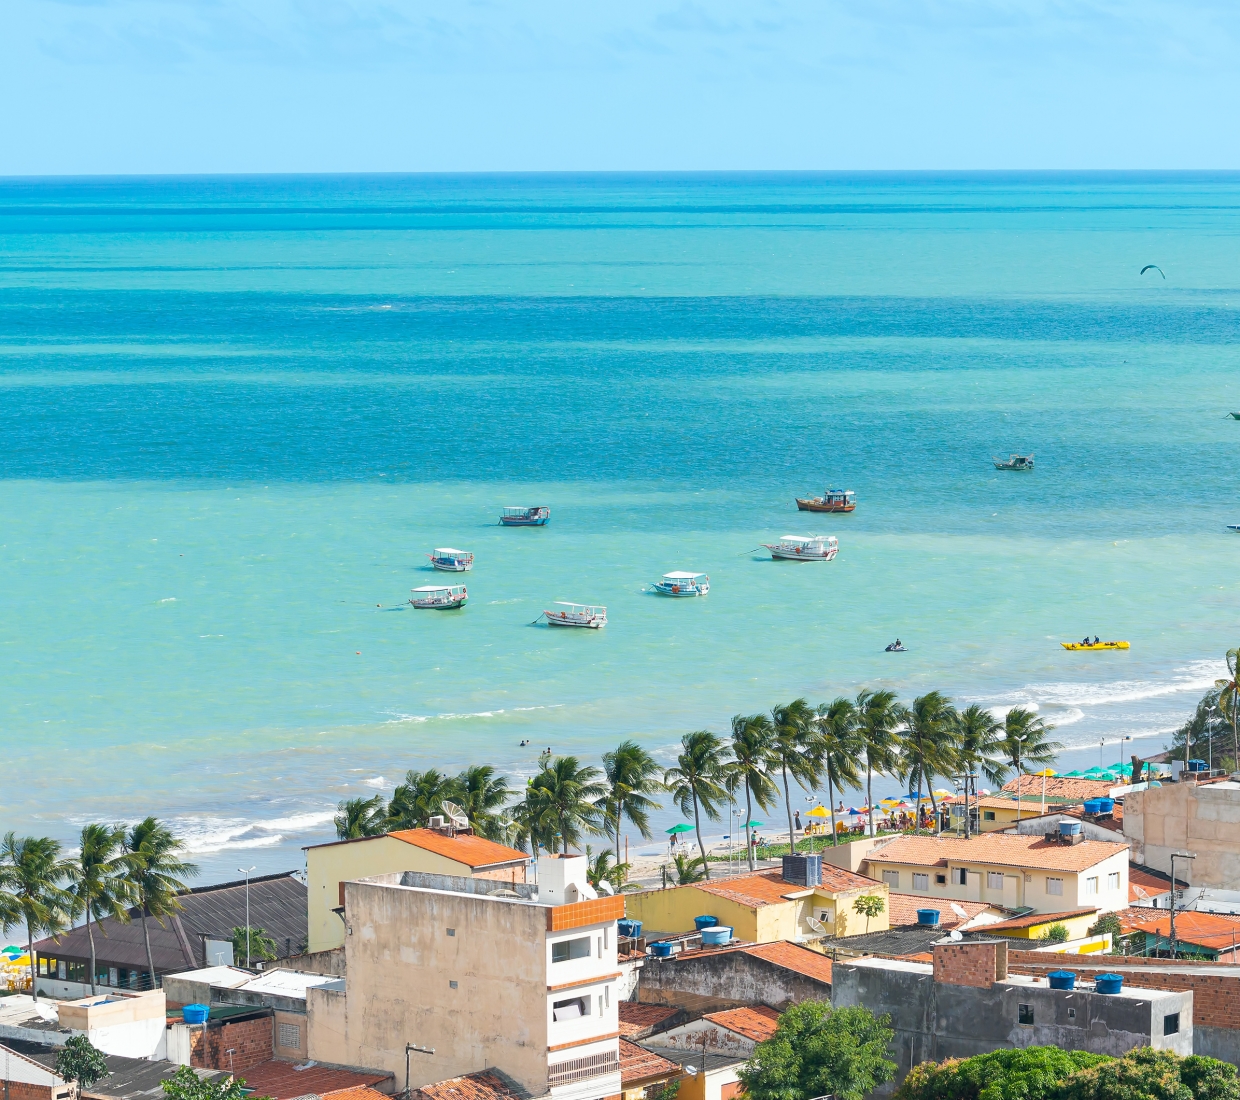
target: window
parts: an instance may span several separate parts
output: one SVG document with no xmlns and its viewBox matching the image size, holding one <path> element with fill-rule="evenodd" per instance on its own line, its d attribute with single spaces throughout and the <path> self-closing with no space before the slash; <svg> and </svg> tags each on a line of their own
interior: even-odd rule
<svg viewBox="0 0 1240 1100">
<path fill-rule="evenodd" d="M 946 875 L 942 874 L 936 873 L 935 878 L 936 884 L 943 885 L 941 884 L 946 884 Z"/>
<path fill-rule="evenodd" d="M 586 1003 L 582 998 L 574 998 L 553 1003 L 553 1019 L 556 1023 L 580 1018 L 588 1014 Z"/>
<path fill-rule="evenodd" d="M 1163 1026 L 1163 1036 L 1177 1034 L 1179 1031 L 1180 1013 L 1175 1013 L 1164 1015 Z"/>
<path fill-rule="evenodd" d="M 300 1049 L 300 1025 L 282 1022 L 278 1026 L 278 1045 L 283 1048 L 296 1050 Z"/>
<path fill-rule="evenodd" d="M 1098 892 L 1098 888 L 1099 880 L 1098 876 L 1091 876 L 1084 879 L 1083 896 L 1095 896 Z"/>
<path fill-rule="evenodd" d="M 1032 1005 L 1028 1004 L 1018 1004 L 1018 1023 L 1023 1024 L 1030 1025 L 1034 1024 L 1034 1009 Z"/>
<path fill-rule="evenodd" d="M 882 881 L 890 887 L 899 889 L 899 872 L 896 870 L 884 870 L 882 873 Z"/>
<path fill-rule="evenodd" d="M 983 810 L 983 820 L 990 821 L 996 821 L 996 816 L 995 811 L 991 810 Z"/>
<path fill-rule="evenodd" d="M 447 935 L 450 937 L 455 937 L 456 933 L 456 929 L 450 926 L 447 930 Z"/>
<path fill-rule="evenodd" d="M 1076 1019 L 1076 1010 L 1073 1006 L 1068 1009 L 1068 1019 Z"/>
<path fill-rule="evenodd" d="M 1001 872 L 987 872 L 987 886 L 988 890 L 992 890 L 1003 891 L 1005 883 L 1005 875 Z"/>
<path fill-rule="evenodd" d="M 968 886 L 967 869 L 963 868 L 953 868 L 951 871 L 953 884 L 964 886 Z"/>
<path fill-rule="evenodd" d="M 1120 879 L 1121 877 L 1119 872 L 1113 872 L 1108 874 L 1107 881 L 1107 888 L 1112 891 L 1119 890 L 1121 887 Z"/>
<path fill-rule="evenodd" d="M 914 873 L 912 877 L 913 889 L 915 891 L 928 889 L 929 883 L 929 878 L 928 873 Z"/>
<path fill-rule="evenodd" d="M 1046 882 L 1046 894 L 1051 895 L 1062 896 L 1063 892 L 1063 879 L 1058 877 L 1047 877 Z"/>
<path fill-rule="evenodd" d="M 552 944 L 552 963 L 558 963 L 583 958 L 590 956 L 590 936 L 556 942 Z"/>
<path fill-rule="evenodd" d="M 601 1018 L 604 1014 L 604 999 L 602 995 L 599 995 L 597 999 L 598 1001 L 598 1014 Z"/>
<path fill-rule="evenodd" d="M 458 989 L 458 982 L 455 980 L 450 980 L 449 985 L 450 989 Z"/>
</svg>

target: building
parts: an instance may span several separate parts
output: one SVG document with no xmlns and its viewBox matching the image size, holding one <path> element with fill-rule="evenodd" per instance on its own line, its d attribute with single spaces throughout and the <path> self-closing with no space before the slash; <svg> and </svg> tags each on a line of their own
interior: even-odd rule
<svg viewBox="0 0 1240 1100">
<path fill-rule="evenodd" d="M 973 901 L 952 901 L 945 904 L 941 898 L 891 891 L 888 896 L 888 921 L 890 929 L 895 929 L 920 925 L 919 911 L 930 908 L 939 911 L 938 929 L 943 932 L 981 928 L 1006 919 L 1012 914 L 1002 907 L 987 902 Z"/>
<path fill-rule="evenodd" d="M 1199 912 L 1177 910 L 1175 917 L 1175 952 L 1178 958 L 1203 960 L 1234 965 L 1240 962 L 1240 921 L 1226 916 Z M 1126 936 L 1136 932 L 1143 933 L 1143 943 L 1139 947 L 1133 944 L 1135 951 L 1143 955 L 1170 955 L 1172 948 L 1171 914 L 1166 910 L 1147 907 L 1134 907 L 1119 914 L 1122 931 Z"/>
<path fill-rule="evenodd" d="M 772 1037 L 777 1029 L 780 1012 L 768 1006 L 758 1004 L 709 1013 L 673 1028 L 657 1032 L 647 1040 L 648 1047 L 669 1048 L 690 1052 L 731 1054 L 746 1059 L 751 1056 L 756 1045 Z"/>
<path fill-rule="evenodd" d="M 48 1066 L 6 1045 L 0 1045 L 0 1087 L 6 1100 L 77 1100 L 79 1090 L 75 1083 L 66 1081 L 55 1072 L 54 1066 Z"/>
<path fill-rule="evenodd" d="M 162 922 L 150 917 L 146 923 L 158 986 L 163 975 L 223 962 L 232 963 L 232 930 L 246 926 L 247 892 L 251 927 L 263 929 L 275 942 L 280 953 L 293 954 L 305 944 L 307 931 L 307 887 L 291 872 L 256 878 L 233 882 L 194 888 L 178 896 L 182 909 Z M 126 923 L 111 917 L 95 923 L 96 986 L 108 989 L 150 989 L 147 955 L 139 909 L 133 908 Z M 39 993 L 61 998 L 80 998 L 90 994 L 89 966 L 90 946 L 85 924 L 57 937 L 40 940 L 33 945 L 37 956 L 36 988 Z"/>
<path fill-rule="evenodd" d="M 887 887 L 879 881 L 820 861 L 815 857 L 799 857 L 810 870 L 796 881 L 775 870 L 657 890 L 650 890 L 626 895 L 628 917 L 643 922 L 643 935 L 675 934 L 693 931 L 695 918 L 705 915 L 715 916 L 720 924 L 732 927 L 734 938 L 753 943 L 812 940 L 866 925 L 867 919 L 852 910 L 857 897 L 873 894 L 884 899 L 883 911 L 867 922 L 872 931 L 887 927 Z"/>
<path fill-rule="evenodd" d="M 519 1084 L 499 1071 L 492 1069 L 428 1084 L 412 1091 L 409 1100 L 530 1100 L 529 1095 Z"/>
<path fill-rule="evenodd" d="M 622 1037 L 619 1041 L 622 1100 L 644 1100 L 648 1094 L 654 1096 L 670 1083 L 681 1078 L 684 1072 L 681 1065 L 665 1057 L 660 1053 L 637 1044 Z"/>
<path fill-rule="evenodd" d="M 554 1100 L 598 1100 L 620 1093 L 618 1004 L 621 972 L 617 954 L 617 919 L 624 915 L 624 897 L 597 895 L 587 882 L 585 856 L 542 856 L 538 886 L 493 879 L 406 872 L 344 882 L 345 990 L 323 986 L 307 989 L 310 1058 L 320 1062 L 388 1069 L 414 1088 L 498 1067 L 534 1097 L 550 1093 Z M 435 1053 L 406 1052 L 409 1042 Z"/>
<path fill-rule="evenodd" d="M 1081 940 L 1088 936 L 1088 930 L 1098 918 L 1098 911 L 1092 907 L 1053 913 L 1033 913 L 986 925 L 983 930 L 986 935 L 1021 940 L 1037 941 L 1043 939 L 1053 927 L 1062 926 L 1067 933 L 1067 940 Z M 1107 945 L 1104 940 L 1094 950 L 1105 950 Z"/>
<path fill-rule="evenodd" d="M 1144 1045 L 1185 1055 L 1193 1052 L 1193 993 L 1126 988 L 1115 994 L 1098 993 L 1089 982 L 1078 981 L 1074 990 L 1051 989 L 1045 978 L 1008 974 L 1006 942 L 980 942 L 935 945 L 932 963 L 869 957 L 835 962 L 832 1003 L 836 1007 L 860 1005 L 891 1016 L 897 1077 L 877 1094 L 889 1094 L 918 1062 L 968 1057 L 998 1049 L 1045 1045 L 1117 1056 Z"/>
<path fill-rule="evenodd" d="M 1131 905 L 1170 908 L 1171 888 L 1170 876 L 1130 860 L 1129 867 L 1129 900 Z"/>
<path fill-rule="evenodd" d="M 909 891 L 936 899 L 987 902 L 1013 910 L 1027 907 L 1041 913 L 1091 907 L 1110 912 L 1128 906 L 1128 848 L 1126 844 L 1074 838 L 1076 843 L 1060 842 L 1060 838 L 990 833 L 966 839 L 924 836 L 902 836 L 872 850 L 865 864 L 868 874 L 886 883 L 890 890 Z"/>
<path fill-rule="evenodd" d="M 1112 792 L 1116 790 L 1116 784 L 1110 781 L 1066 776 L 1045 776 L 1023 774 L 1006 781 L 1001 792 L 1025 801 L 1035 797 L 1039 802 L 1044 798 L 1047 804 L 1082 803 L 1088 799 L 1112 797 Z"/>
<path fill-rule="evenodd" d="M 1196 859 L 1177 861 L 1177 878 L 1197 886 L 1210 886 L 1228 890 L 1240 889 L 1240 783 L 1232 779 L 1197 783 L 1185 781 L 1130 792 L 1125 797 L 1124 834 L 1132 844 L 1134 860 L 1162 872 L 1171 873 L 1171 853 L 1192 853 Z"/>
<path fill-rule="evenodd" d="M 1007 824 L 997 826 L 1005 831 L 1027 835 L 1044 835 L 1058 829 L 1061 822 L 1069 822 L 1079 826 L 1081 835 L 1086 839 L 1113 841 L 1123 839 L 1123 806 L 1118 802 L 1114 802 L 1112 810 L 1104 814 L 1086 814 L 1081 805 L 1068 805 L 1043 813 L 1031 815 L 1024 814 L 1018 823 L 1009 814 Z"/>
<path fill-rule="evenodd" d="M 741 1095 L 738 1071 L 745 1065 L 747 1059 L 734 1054 L 693 1051 L 680 1051 L 673 1048 L 662 1048 L 659 1053 L 682 1066 L 684 1076 L 680 1078 L 676 1100 L 734 1100 Z"/>
<path fill-rule="evenodd" d="M 379 836 L 321 844 L 305 848 L 308 891 L 308 954 L 331 950 L 344 944 L 345 932 L 338 910 L 343 905 L 342 882 L 366 877 L 408 871 L 469 878 L 474 877 L 511 883 L 525 883 L 530 857 L 526 854 L 471 833 L 446 827 L 403 830 Z"/>
</svg>

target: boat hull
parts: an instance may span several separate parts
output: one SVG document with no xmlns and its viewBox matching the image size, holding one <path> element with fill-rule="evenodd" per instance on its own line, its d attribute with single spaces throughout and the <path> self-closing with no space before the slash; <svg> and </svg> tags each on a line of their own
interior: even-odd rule
<svg viewBox="0 0 1240 1100">
<path fill-rule="evenodd" d="M 795 498 L 799 510 L 803 511 L 825 513 L 848 513 L 854 511 L 856 507 L 856 503 L 826 503 L 819 499 L 809 499 Z"/>
<path fill-rule="evenodd" d="M 805 561 L 830 561 L 838 554 L 838 547 L 831 548 L 823 553 L 804 553 L 764 544 L 774 560 Z"/>
<path fill-rule="evenodd" d="M 549 516 L 545 517 L 528 518 L 524 517 L 500 517 L 500 524 L 507 527 L 528 527 L 545 526 L 549 521 Z"/>
<path fill-rule="evenodd" d="M 467 595 L 458 599 L 443 601 L 409 600 L 410 604 L 416 609 L 443 610 L 449 610 L 458 609 L 464 606 L 468 599 Z"/>
<path fill-rule="evenodd" d="M 996 470 L 1010 471 L 1017 472 L 1033 471 L 1035 467 L 1032 463 L 1024 465 L 1013 465 L 1006 463 L 995 462 L 994 465 Z"/>
<path fill-rule="evenodd" d="M 667 587 L 660 585 L 653 585 L 653 589 L 656 593 L 673 598 L 680 598 L 706 596 L 709 590 L 709 586 L 682 585 Z"/>
<path fill-rule="evenodd" d="M 600 629 L 606 625 L 606 620 L 597 618 L 584 619 L 580 617 L 568 615 L 560 612 L 544 611 L 548 625 L 552 626 L 570 628 Z"/>
<path fill-rule="evenodd" d="M 1061 643 L 1064 649 L 1072 651 L 1087 650 L 1093 651 L 1114 650 L 1127 650 L 1131 647 L 1129 641 L 1112 641 L 1086 645 L 1079 643 Z"/>
<path fill-rule="evenodd" d="M 472 562 L 448 562 L 431 559 L 431 564 L 435 570 L 445 572 L 465 572 L 472 569 Z"/>
</svg>

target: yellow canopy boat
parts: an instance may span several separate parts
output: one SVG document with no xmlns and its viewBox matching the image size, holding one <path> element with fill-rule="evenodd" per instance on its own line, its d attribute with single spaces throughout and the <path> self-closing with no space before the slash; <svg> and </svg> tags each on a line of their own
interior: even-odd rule
<svg viewBox="0 0 1240 1100">
<path fill-rule="evenodd" d="M 1106 641 L 1086 644 L 1082 643 L 1060 643 L 1067 650 L 1126 650 L 1130 648 L 1129 641 Z"/>
</svg>

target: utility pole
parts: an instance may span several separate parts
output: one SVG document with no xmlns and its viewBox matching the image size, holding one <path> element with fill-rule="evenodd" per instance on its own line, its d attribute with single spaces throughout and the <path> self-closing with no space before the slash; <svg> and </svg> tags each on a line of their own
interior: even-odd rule
<svg viewBox="0 0 1240 1100">
<path fill-rule="evenodd" d="M 1171 864 L 1170 920 L 1171 957 L 1174 961 L 1176 957 L 1177 943 L 1175 929 L 1176 876 L 1175 869 L 1175 859 L 1195 860 L 1195 855 L 1184 853 L 1172 853 L 1170 858 Z"/>
<path fill-rule="evenodd" d="M 405 1048 L 406 1058 L 406 1083 L 404 1093 L 404 1100 L 408 1100 L 410 1093 L 410 1055 L 413 1051 L 433 1056 L 435 1052 L 434 1048 L 428 1048 L 414 1044 L 407 1043 Z"/>
<path fill-rule="evenodd" d="M 250 893 L 249 878 L 255 866 L 247 868 L 238 868 L 238 871 L 245 875 L 245 902 L 246 924 L 246 969 L 250 968 L 251 962 L 251 943 L 252 935 L 250 921 Z"/>
</svg>

